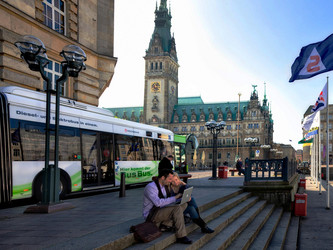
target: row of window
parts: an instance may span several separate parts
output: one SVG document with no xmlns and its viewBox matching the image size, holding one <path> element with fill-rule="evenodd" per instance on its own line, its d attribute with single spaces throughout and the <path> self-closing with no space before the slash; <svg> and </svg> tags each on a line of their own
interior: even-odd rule
<svg viewBox="0 0 333 250">
<path fill-rule="evenodd" d="M 332 144 L 329 144 L 329 152 L 332 152 Z M 325 151 L 324 150 L 324 146 L 325 145 L 321 144 L 321 152 Z M 326 148 L 326 145 L 325 146 Z"/>
<path fill-rule="evenodd" d="M 162 70 L 163 68 L 163 63 L 161 62 L 151 62 L 150 66 L 150 70 Z"/>
<path fill-rule="evenodd" d="M 190 132 L 201 131 L 205 131 L 205 126 L 200 126 L 198 131 L 196 126 L 192 126 L 188 129 L 189 128 L 185 126 L 183 127 L 174 127 L 173 130 L 175 132 L 185 132 L 192 131 Z M 240 130 L 242 128 L 241 125 L 227 125 L 225 129 L 228 130 L 232 130 L 234 126 L 235 131 L 236 129 Z M 248 129 L 257 128 L 259 128 L 259 124 L 257 123 L 253 124 L 248 124 Z"/>
<path fill-rule="evenodd" d="M 168 141 L 156 140 L 149 138 L 136 137 L 130 136 L 91 131 L 85 131 L 74 128 L 60 127 L 59 134 L 59 161 L 65 161 L 82 160 L 83 166 L 94 165 L 108 160 L 127 161 L 146 161 L 159 160 L 169 154 L 173 154 L 172 144 Z M 11 130 L 13 154 L 14 161 L 43 161 L 45 158 L 45 125 L 33 122 L 27 122 L 11 120 Z M 54 160 L 54 144 L 51 142 L 50 151 L 50 161 Z M 54 141 L 54 133 L 51 133 L 51 141 Z M 103 159 L 97 159 L 98 156 L 103 156 Z"/>
<path fill-rule="evenodd" d="M 326 120 L 327 118 L 326 113 L 325 115 L 321 115 L 320 118 L 322 120 Z M 329 115 L 329 120 L 332 120 L 333 119 L 333 115 Z"/>
<path fill-rule="evenodd" d="M 235 138 L 227 138 L 223 139 L 219 139 L 217 140 L 217 144 L 218 146 L 225 145 L 236 145 L 237 143 L 237 139 Z M 213 146 L 213 140 L 211 139 L 200 139 L 199 142 L 199 146 Z M 243 138 L 238 138 L 238 144 L 241 145 L 243 140 L 241 139 Z M 259 141 L 259 138 L 258 139 Z"/>
<path fill-rule="evenodd" d="M 332 140 L 332 132 L 329 132 L 329 140 Z M 320 135 L 322 141 L 324 138 L 324 134 L 322 133 Z M 326 135 L 325 138 L 326 140 Z"/>
<path fill-rule="evenodd" d="M 257 123 L 253 123 L 255 124 L 248 124 L 248 129 L 253 129 L 251 128 L 258 129 L 259 128 L 259 124 Z"/>
</svg>

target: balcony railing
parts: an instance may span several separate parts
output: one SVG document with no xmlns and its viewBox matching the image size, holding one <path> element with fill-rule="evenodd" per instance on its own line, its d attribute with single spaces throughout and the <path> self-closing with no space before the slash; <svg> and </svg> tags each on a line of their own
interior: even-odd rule
<svg viewBox="0 0 333 250">
<path fill-rule="evenodd" d="M 288 161 L 288 157 L 282 159 L 262 160 L 252 160 L 246 159 L 245 164 L 245 182 L 256 181 L 260 180 L 273 181 L 289 181 L 291 177 L 293 177 L 296 173 L 296 169 L 297 165 L 296 161 Z"/>
</svg>

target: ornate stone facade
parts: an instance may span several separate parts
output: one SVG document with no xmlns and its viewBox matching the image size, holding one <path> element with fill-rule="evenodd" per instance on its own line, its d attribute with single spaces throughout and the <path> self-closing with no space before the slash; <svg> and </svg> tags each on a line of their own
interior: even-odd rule
<svg viewBox="0 0 333 250">
<path fill-rule="evenodd" d="M 37 0 L 6 0 L 0 2 L 0 59 L 0 86 L 15 85 L 31 89 L 43 91 L 44 89 L 43 81 L 39 72 L 34 72 L 29 69 L 24 60 L 20 58 L 20 52 L 13 44 L 23 35 L 32 35 L 37 37 L 42 40 L 46 47 L 48 58 L 56 63 L 60 64 L 63 59 L 59 54 L 64 46 L 71 44 L 79 45 L 85 52 L 87 56 L 86 65 L 87 69 L 81 72 L 77 78 L 69 78 L 63 89 L 63 95 L 76 100 L 94 105 L 98 105 L 98 99 L 109 85 L 113 76 L 115 67 L 117 60 L 113 55 L 114 37 L 114 0 L 93 0 L 89 1 L 71 0 L 67 0 L 59 1 L 62 14 L 60 14 L 64 21 L 63 23 L 56 23 L 55 27 L 49 24 L 44 11 L 47 5 L 47 1 Z M 60 27 L 56 28 L 58 24 Z"/>
</svg>

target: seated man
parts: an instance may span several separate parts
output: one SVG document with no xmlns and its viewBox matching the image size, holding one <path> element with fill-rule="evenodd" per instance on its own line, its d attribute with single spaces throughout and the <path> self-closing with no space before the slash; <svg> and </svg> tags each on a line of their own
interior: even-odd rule
<svg viewBox="0 0 333 250">
<path fill-rule="evenodd" d="M 167 198 L 167 194 L 165 186 L 170 184 L 173 178 L 173 174 L 172 170 L 165 169 L 160 172 L 156 181 L 150 183 L 145 187 L 144 192 L 143 211 L 143 215 L 146 220 L 149 215 L 149 220 L 156 224 L 158 226 L 161 224 L 167 225 L 174 224 L 176 231 L 177 242 L 185 244 L 190 244 L 193 242 L 186 237 L 187 233 L 186 232 L 184 220 L 183 213 L 187 206 L 187 203 L 180 205 L 165 207 L 167 205 L 174 202 L 183 195 L 179 194 L 172 197 Z"/>
</svg>

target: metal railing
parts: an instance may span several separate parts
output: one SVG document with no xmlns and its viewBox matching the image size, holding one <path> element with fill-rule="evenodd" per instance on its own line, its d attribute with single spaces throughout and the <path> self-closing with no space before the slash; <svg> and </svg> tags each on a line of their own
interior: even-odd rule
<svg viewBox="0 0 333 250">
<path fill-rule="evenodd" d="M 245 159 L 245 182 L 255 181 L 259 180 L 274 181 L 289 181 L 292 176 L 296 173 L 296 169 L 297 165 L 295 160 L 288 161 L 287 157 L 282 159 L 260 160 L 253 160 Z"/>
</svg>

